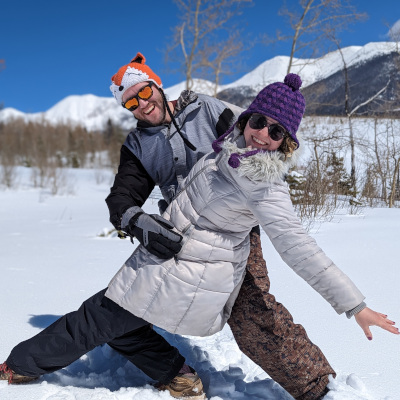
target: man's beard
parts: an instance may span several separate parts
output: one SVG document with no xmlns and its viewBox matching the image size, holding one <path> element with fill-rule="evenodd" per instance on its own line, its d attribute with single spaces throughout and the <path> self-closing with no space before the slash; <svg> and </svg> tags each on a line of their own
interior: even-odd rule
<svg viewBox="0 0 400 400">
<path fill-rule="evenodd" d="M 166 114 L 166 107 L 163 101 L 161 99 L 161 106 L 160 108 L 162 111 L 161 117 L 159 122 L 152 122 L 154 123 L 147 121 L 149 124 L 149 125 L 153 126 L 157 126 L 161 125 L 165 122 Z"/>
<path fill-rule="evenodd" d="M 166 117 L 166 106 L 162 98 L 158 100 L 160 101 L 156 101 L 155 107 L 161 111 L 161 115 L 158 121 L 152 121 L 148 119 L 144 116 L 144 119 L 138 118 L 137 119 L 151 126 L 155 126 L 154 127 L 162 125 L 165 121 Z"/>
</svg>

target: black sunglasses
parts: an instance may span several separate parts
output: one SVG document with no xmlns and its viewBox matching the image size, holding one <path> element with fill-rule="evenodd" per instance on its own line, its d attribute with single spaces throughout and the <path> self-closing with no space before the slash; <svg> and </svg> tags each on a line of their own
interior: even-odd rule
<svg viewBox="0 0 400 400">
<path fill-rule="evenodd" d="M 263 115 L 255 113 L 250 116 L 249 120 L 249 124 L 250 128 L 256 130 L 260 130 L 268 126 L 268 133 L 271 139 L 275 141 L 278 141 L 285 137 L 287 133 L 286 129 L 277 123 L 269 124 L 267 118 Z"/>
<path fill-rule="evenodd" d="M 149 82 L 146 86 L 142 87 L 137 94 L 131 97 L 124 102 L 122 104 L 123 107 L 130 111 L 133 111 L 138 108 L 139 104 L 139 99 L 147 100 L 151 98 L 153 94 L 153 92 L 152 88 L 153 82 Z"/>
</svg>

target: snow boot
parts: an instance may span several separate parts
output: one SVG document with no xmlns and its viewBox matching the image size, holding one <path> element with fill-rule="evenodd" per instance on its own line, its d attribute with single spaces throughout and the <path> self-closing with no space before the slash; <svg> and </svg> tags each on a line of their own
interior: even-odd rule
<svg viewBox="0 0 400 400">
<path fill-rule="evenodd" d="M 27 383 L 32 381 L 38 379 L 38 377 L 36 377 L 20 375 L 16 373 L 9 368 L 6 363 L 2 363 L 4 364 L 0 364 L 0 380 L 8 380 L 9 385 L 10 384 L 16 384 Z"/>
<path fill-rule="evenodd" d="M 174 378 L 167 384 L 157 384 L 156 387 L 159 391 L 169 391 L 170 395 L 176 399 L 189 400 L 206 400 L 205 394 L 203 390 L 203 385 L 201 380 L 197 373 L 191 368 L 191 372 L 189 373 L 179 374 Z"/>
</svg>

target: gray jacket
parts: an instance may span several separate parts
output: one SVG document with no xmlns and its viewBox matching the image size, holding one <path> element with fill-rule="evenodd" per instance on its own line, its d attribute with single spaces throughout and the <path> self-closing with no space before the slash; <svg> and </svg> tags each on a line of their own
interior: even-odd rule
<svg viewBox="0 0 400 400">
<path fill-rule="evenodd" d="M 158 185 L 165 200 L 169 203 L 175 195 L 176 187 L 188 174 L 196 162 L 211 150 L 211 144 L 218 136 L 218 127 L 219 119 L 227 108 L 225 104 L 216 98 L 188 91 L 183 91 L 175 107 L 175 119 L 183 135 L 196 147 L 196 151 L 190 150 L 184 143 L 173 124 L 157 126 L 148 126 L 142 127 L 139 123 L 137 128 L 128 136 L 124 144 L 141 163 L 154 182 Z"/>
<path fill-rule="evenodd" d="M 303 228 L 292 206 L 287 185 L 282 179 L 296 158 L 284 160 L 279 152 L 264 153 L 242 159 L 240 167 L 234 170 L 226 163 L 231 153 L 241 151 L 245 143 L 241 135 L 236 144 L 226 139 L 223 151 L 218 155 L 211 153 L 200 160 L 180 186 L 179 192 L 163 216 L 171 221 L 184 239 L 183 248 L 176 258 L 164 261 L 155 257 L 140 245 L 110 282 L 106 296 L 132 313 L 172 333 L 203 336 L 210 335 L 222 329 L 228 318 L 241 285 L 249 252 L 249 232 L 254 225 L 260 224 L 285 262 L 327 300 L 339 314 L 354 308 L 362 302 L 364 297 L 349 278 L 330 260 Z"/>
</svg>

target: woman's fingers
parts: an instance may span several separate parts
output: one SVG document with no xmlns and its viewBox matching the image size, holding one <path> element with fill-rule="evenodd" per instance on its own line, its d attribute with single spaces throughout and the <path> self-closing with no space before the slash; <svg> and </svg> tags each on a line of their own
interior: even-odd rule
<svg viewBox="0 0 400 400">
<path fill-rule="evenodd" d="M 368 340 L 372 340 L 373 338 L 372 334 L 369 328 L 369 326 L 368 326 L 363 329 L 366 336 Z"/>
<path fill-rule="evenodd" d="M 390 320 L 386 318 L 382 318 L 382 320 L 380 324 L 378 325 L 382 328 L 390 332 L 395 334 L 399 334 L 399 329 L 393 325 L 395 325 L 395 322 Z"/>
<path fill-rule="evenodd" d="M 371 341 L 373 337 L 369 327 L 372 326 L 377 326 L 394 334 L 400 334 L 399 329 L 394 326 L 395 322 L 388 319 L 386 314 L 379 313 L 372 310 L 368 308 L 365 308 L 357 314 L 355 316 L 357 322 L 363 330 L 366 336 Z"/>
</svg>

